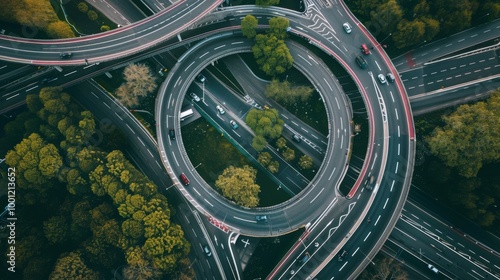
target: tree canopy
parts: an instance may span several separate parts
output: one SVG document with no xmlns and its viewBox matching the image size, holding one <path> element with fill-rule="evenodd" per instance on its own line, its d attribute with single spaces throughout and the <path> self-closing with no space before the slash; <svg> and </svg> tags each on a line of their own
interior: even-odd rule
<svg viewBox="0 0 500 280">
<path fill-rule="evenodd" d="M 269 20 L 269 28 L 267 31 L 268 34 L 272 35 L 281 40 L 283 40 L 288 36 L 287 29 L 290 25 L 288 19 L 281 17 L 274 17 Z"/>
<path fill-rule="evenodd" d="M 253 109 L 249 111 L 245 120 L 247 125 L 254 131 L 256 135 L 253 140 L 252 146 L 258 151 L 261 151 L 267 144 L 266 138 L 273 139 L 278 138 L 281 134 L 283 129 L 284 121 L 279 118 L 279 112 L 275 109 L 271 109 L 261 110 Z"/>
<path fill-rule="evenodd" d="M 90 112 L 82 110 L 70 97 L 59 88 L 43 88 L 38 95 L 28 95 L 27 102 L 30 112 L 18 116 L 13 123 L 6 126 L 18 143 L 6 154 L 6 164 L 16 168 L 16 182 L 19 189 L 20 211 L 27 211 L 19 230 L 19 240 L 30 239 L 20 244 L 20 257 L 19 268 L 24 278 L 77 279 L 100 279 L 99 274 L 108 272 L 130 259 L 123 271 L 131 275 L 146 276 L 139 269 L 148 268 L 148 275 L 158 278 L 171 278 L 177 267 L 177 261 L 186 257 L 190 248 L 181 228 L 170 220 L 171 211 L 166 198 L 158 192 L 156 185 L 151 182 L 128 161 L 121 151 L 116 150 L 109 152 L 101 149 L 110 139 L 105 129 L 99 126 Z M 133 248 L 138 248 L 141 252 L 138 260 L 125 256 Z M 38 244 L 32 248 L 41 252 L 27 252 L 27 246 L 34 242 Z M 52 253 L 41 258 L 43 251 Z M 32 209 L 40 209 L 36 214 Z M 22 129 L 15 129 L 15 124 Z M 94 138 L 98 133 L 100 138 Z"/>
<path fill-rule="evenodd" d="M 248 165 L 246 165 L 241 168 L 230 166 L 224 170 L 222 174 L 218 178 L 215 184 L 222 192 L 223 196 L 231 200 L 244 207 L 255 207 L 259 205 L 259 199 L 258 195 L 260 192 L 260 187 L 255 182 L 257 171 Z"/>
<path fill-rule="evenodd" d="M 149 67 L 144 64 L 137 64 L 131 63 L 124 69 L 123 76 L 126 82 L 121 85 L 116 91 L 116 95 L 122 104 L 127 107 L 134 107 L 138 105 L 141 98 L 146 96 L 154 91 L 157 87 L 156 80 L 151 71 Z"/>
<path fill-rule="evenodd" d="M 466 104 L 461 106 L 453 113 L 443 117 L 444 126 L 436 128 L 431 136 L 426 139 L 432 153 L 436 155 L 444 161 L 448 166 L 457 168 L 460 174 L 466 177 L 474 177 L 485 163 L 500 160 L 500 90 L 495 90 L 487 101 L 481 102 L 471 105 Z"/>
<path fill-rule="evenodd" d="M 3 0 L 0 9 L 0 18 L 6 21 L 19 23 L 21 25 L 33 28 L 38 28 L 44 31 L 53 38 L 63 38 L 74 37 L 74 33 L 68 24 L 64 21 L 60 21 L 49 0 Z"/>
<path fill-rule="evenodd" d="M 281 0 L 256 0 L 256 5 L 261 6 L 265 6 L 278 5 L 280 1 Z"/>
<path fill-rule="evenodd" d="M 246 37 L 250 39 L 254 38 L 256 35 L 256 29 L 258 25 L 258 21 L 254 16 L 249 14 L 243 18 L 241 22 L 241 26 L 242 34 Z"/>
<path fill-rule="evenodd" d="M 291 105 L 298 102 L 305 102 L 311 97 L 314 90 L 313 88 L 306 86 L 294 86 L 288 81 L 281 82 L 274 78 L 266 87 L 266 96 L 275 100 L 281 104 L 286 105 Z"/>
<path fill-rule="evenodd" d="M 293 58 L 290 53 L 284 41 L 271 34 L 258 34 L 255 38 L 255 44 L 252 48 L 252 52 L 255 58 L 257 63 L 260 67 L 267 75 L 272 76 L 283 73 L 288 69 L 292 67 L 293 63 Z"/>
</svg>

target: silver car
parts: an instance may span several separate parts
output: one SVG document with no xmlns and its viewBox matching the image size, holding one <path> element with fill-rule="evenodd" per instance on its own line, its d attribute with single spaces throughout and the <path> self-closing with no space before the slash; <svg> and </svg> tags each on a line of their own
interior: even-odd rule
<svg viewBox="0 0 500 280">
<path fill-rule="evenodd" d="M 197 102 L 199 102 L 201 99 L 193 92 L 191 92 L 190 95 L 190 97 L 196 101 Z"/>
<path fill-rule="evenodd" d="M 350 27 L 349 22 L 348 24 L 347 22 L 343 24 L 343 27 L 346 33 L 348 33 L 348 34 L 352 32 L 351 25 Z"/>
<path fill-rule="evenodd" d="M 385 84 L 387 81 L 384 75 L 382 74 L 380 74 L 379 73 L 378 78 L 381 84 Z"/>
</svg>

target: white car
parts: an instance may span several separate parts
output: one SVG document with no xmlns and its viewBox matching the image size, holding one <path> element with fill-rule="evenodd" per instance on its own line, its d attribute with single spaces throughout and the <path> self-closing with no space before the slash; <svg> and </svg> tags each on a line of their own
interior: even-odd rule
<svg viewBox="0 0 500 280">
<path fill-rule="evenodd" d="M 217 105 L 216 108 L 218 112 L 222 115 L 226 113 L 225 112 L 223 108 L 219 105 Z"/>
<path fill-rule="evenodd" d="M 431 264 L 428 264 L 428 268 L 434 272 L 435 273 L 439 273 L 439 270 Z"/>
<path fill-rule="evenodd" d="M 346 33 L 348 33 L 348 34 L 352 32 L 351 25 L 350 27 L 349 22 L 348 24 L 347 22 L 343 24 L 343 27 Z"/>
<path fill-rule="evenodd" d="M 199 102 L 201 99 L 193 92 L 191 92 L 190 95 L 190 97 L 196 101 L 197 102 Z"/>
<path fill-rule="evenodd" d="M 387 81 L 384 75 L 383 74 L 379 74 L 378 77 L 378 78 L 380 82 L 380 83 L 385 84 Z"/>
</svg>

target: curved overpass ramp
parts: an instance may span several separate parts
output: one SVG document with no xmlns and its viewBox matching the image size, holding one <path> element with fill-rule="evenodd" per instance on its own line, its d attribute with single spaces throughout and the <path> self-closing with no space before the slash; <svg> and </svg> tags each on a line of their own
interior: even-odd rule
<svg viewBox="0 0 500 280">
<path fill-rule="evenodd" d="M 29 39 L 0 35 L 0 59 L 13 62 L 38 65 L 80 65 L 111 60 L 127 56 L 141 51 L 161 43 L 166 40 L 174 37 L 220 5 L 225 0 L 181 0 L 157 14 L 135 23 L 121 28 L 102 33 L 76 38 L 48 40 Z M 59 57 L 61 52 L 72 52 L 72 57 L 64 60 Z"/>
</svg>

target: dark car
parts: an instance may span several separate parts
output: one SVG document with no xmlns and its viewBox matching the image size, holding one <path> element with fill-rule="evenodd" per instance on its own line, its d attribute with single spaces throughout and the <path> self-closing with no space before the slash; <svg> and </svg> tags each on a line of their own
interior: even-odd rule
<svg viewBox="0 0 500 280">
<path fill-rule="evenodd" d="M 70 52 L 62 52 L 64 53 L 60 53 L 60 58 L 63 59 L 68 59 L 72 57 L 72 53 Z"/>
<path fill-rule="evenodd" d="M 185 186 L 189 185 L 190 183 L 190 181 L 184 173 L 183 172 L 180 176 L 180 179 Z"/>
<path fill-rule="evenodd" d="M 294 134 L 292 138 L 295 142 L 300 143 L 301 141 L 301 139 L 299 135 L 298 134 Z"/>
<path fill-rule="evenodd" d="M 356 63 L 363 69 L 365 69 L 367 67 L 367 63 L 365 59 L 361 56 L 357 56 L 356 59 Z"/>
<path fill-rule="evenodd" d="M 203 83 L 207 80 L 206 79 L 204 75 L 200 73 L 197 77 L 196 79 L 200 82 Z"/>
<path fill-rule="evenodd" d="M 392 73 L 388 73 L 386 76 L 388 81 L 392 83 L 395 81 L 395 77 Z"/>
<path fill-rule="evenodd" d="M 175 140 L 175 133 L 174 129 L 170 129 L 169 131 L 169 135 L 171 140 Z"/>
</svg>

